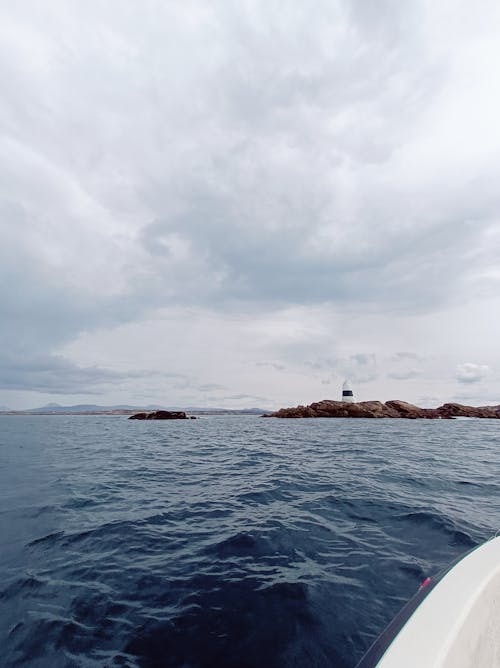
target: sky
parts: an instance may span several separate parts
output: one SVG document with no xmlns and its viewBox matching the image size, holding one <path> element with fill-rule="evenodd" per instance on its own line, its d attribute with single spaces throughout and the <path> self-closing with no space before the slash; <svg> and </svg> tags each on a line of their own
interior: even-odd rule
<svg viewBox="0 0 500 668">
<path fill-rule="evenodd" d="M 429 0 L 288 0 L 194 1 L 68 0 L 0 2 L 0 407 L 29 408 L 51 402 L 72 403 L 278 408 L 340 397 L 343 380 L 349 377 L 357 400 L 400 399 L 431 407 L 451 400 L 478 405 L 500 404 L 500 4 L 496 1 Z"/>
</svg>

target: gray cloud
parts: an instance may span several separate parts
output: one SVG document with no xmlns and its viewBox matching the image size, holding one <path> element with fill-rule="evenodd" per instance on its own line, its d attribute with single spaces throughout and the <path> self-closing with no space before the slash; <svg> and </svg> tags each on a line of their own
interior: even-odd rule
<svg viewBox="0 0 500 668">
<path fill-rule="evenodd" d="M 314 12 L 297 2 L 278 9 L 260 1 L 250 8 L 221 2 L 141 7 L 127 1 L 69 6 L 56 0 L 45 7 L 29 2 L 6 5 L 0 9 L 0 77 L 2 81 L 0 160 L 0 308 L 0 379 L 4 388 L 44 391 L 100 391 L 134 376 L 121 367 L 93 366 L 61 357 L 61 349 L 82 337 L 100 334 L 124 324 L 153 321 L 161 310 L 182 307 L 241 317 L 286 311 L 296 306 L 350 314 L 386 314 L 388 334 L 392 318 L 424 316 L 496 295 L 500 281 L 498 228 L 500 151 L 497 128 L 500 94 L 491 82 L 496 44 L 494 3 L 487 2 L 481 13 L 463 6 L 464 18 L 442 29 L 456 9 L 446 3 L 437 9 L 415 0 L 405 3 L 383 0 L 375 9 L 360 1 L 317 2 Z M 336 349 L 345 333 L 336 331 L 330 360 L 322 352 L 306 354 L 310 341 L 291 342 L 284 334 L 280 349 L 260 351 L 259 373 L 289 369 L 286 346 L 320 369 L 366 384 L 381 378 L 376 358 L 355 350 L 374 350 L 367 331 L 362 341 Z M 400 352 L 387 376 L 394 379 L 416 378 L 423 355 Z M 231 387 L 224 377 L 213 384 L 208 369 L 204 379 L 181 373 L 176 388 L 204 392 Z M 478 382 L 480 371 L 460 368 L 458 382 Z M 476 43 L 470 22 L 480 22 L 481 44 Z M 128 351 L 131 370 L 136 352 Z M 394 341 L 395 350 L 410 343 Z M 182 353 L 188 358 L 190 339 Z"/>
<path fill-rule="evenodd" d="M 425 358 L 422 356 L 412 352 L 405 351 L 401 351 L 390 356 L 387 362 L 387 377 L 395 380 L 402 381 L 415 379 L 423 375 L 423 366 L 425 366 Z"/>
<path fill-rule="evenodd" d="M 440 397 L 434 396 L 423 395 L 418 397 L 417 405 L 424 407 L 436 407 L 443 402 Z"/>
<path fill-rule="evenodd" d="M 61 356 L 54 355 L 20 358 L 13 357 L 1 359 L 0 389 L 9 390 L 26 390 L 64 395 L 79 394 L 103 394 L 110 391 L 114 386 L 127 383 L 134 389 L 134 384 L 140 381 L 147 384 L 153 381 L 157 384 L 166 382 L 173 386 L 173 381 L 184 376 L 181 374 L 164 372 L 149 369 L 118 371 L 98 366 L 80 366 Z"/>
<path fill-rule="evenodd" d="M 306 363 L 311 369 L 323 372 L 328 370 L 337 378 L 337 382 L 341 379 L 347 378 L 356 383 L 366 383 L 377 379 L 380 375 L 378 369 L 376 355 L 372 353 L 356 353 L 346 357 L 317 359 L 316 361 Z"/>
<path fill-rule="evenodd" d="M 251 401 L 262 402 L 265 404 L 270 404 L 273 402 L 267 397 L 257 395 L 243 394 L 236 394 L 234 395 L 226 395 L 212 396 L 208 399 L 213 402 L 222 402 L 222 404 L 228 401 Z"/>
<path fill-rule="evenodd" d="M 208 383 L 204 384 L 198 385 L 195 388 L 201 392 L 208 392 L 217 390 L 221 390 L 228 389 L 223 385 L 218 384 L 216 383 Z"/>
<path fill-rule="evenodd" d="M 400 362 L 406 362 L 407 360 L 414 361 L 422 361 L 423 358 L 419 355 L 413 352 L 401 351 L 402 352 L 397 352 L 391 357 L 391 361 Z"/>
<path fill-rule="evenodd" d="M 285 365 L 279 363 L 273 362 L 256 362 L 255 365 L 256 366 L 260 368 L 270 368 L 275 370 L 276 371 L 282 371 L 286 369 Z"/>
<path fill-rule="evenodd" d="M 112 384 L 127 380 L 148 377 L 155 374 L 150 371 L 135 372 L 129 371 L 122 373 L 96 366 L 90 367 L 79 366 L 62 357 L 56 356 L 43 356 L 37 357 L 3 359 L 1 363 L 0 389 L 15 390 L 28 390 L 58 394 L 73 394 L 83 392 L 87 394 L 104 394 Z"/>
<path fill-rule="evenodd" d="M 409 370 L 394 371 L 387 374 L 389 378 L 397 380 L 409 380 L 417 377 L 422 374 L 420 371 L 413 369 L 407 369 Z"/>
<path fill-rule="evenodd" d="M 498 393 L 487 390 L 486 391 L 474 393 L 470 392 L 464 392 L 458 393 L 452 396 L 448 400 L 452 402 L 460 403 L 468 405 L 482 406 L 489 405 L 499 405 Z"/>
</svg>

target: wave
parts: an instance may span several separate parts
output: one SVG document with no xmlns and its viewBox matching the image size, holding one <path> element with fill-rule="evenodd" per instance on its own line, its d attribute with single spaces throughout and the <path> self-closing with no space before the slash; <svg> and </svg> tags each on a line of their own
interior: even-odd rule
<svg viewBox="0 0 500 668">
<path fill-rule="evenodd" d="M 479 442 L 472 432 L 456 434 L 456 424 L 412 425 L 406 432 L 379 421 L 365 425 L 331 421 L 292 423 L 238 417 L 205 419 L 187 432 L 161 429 L 132 434 L 127 420 L 103 418 L 42 421 L 35 439 L 30 422 L 18 417 L 3 438 L 12 471 L 0 471 L 1 516 L 0 599 L 5 613 L 0 618 L 4 665 L 97 666 L 271 667 L 284 666 L 351 668 L 371 640 L 414 591 L 424 577 L 438 571 L 493 532 L 500 510 L 492 463 L 498 461 L 494 426 L 481 427 L 492 432 L 491 444 Z M 16 459 L 20 443 L 26 446 L 22 461 Z M 17 481 L 30 480 L 29 493 Z M 476 447 L 482 452 L 480 459 L 472 458 Z"/>
</svg>

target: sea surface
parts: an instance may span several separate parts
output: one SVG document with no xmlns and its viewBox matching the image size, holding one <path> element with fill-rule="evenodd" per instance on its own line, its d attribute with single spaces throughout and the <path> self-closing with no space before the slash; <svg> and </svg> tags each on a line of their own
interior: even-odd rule
<svg viewBox="0 0 500 668">
<path fill-rule="evenodd" d="M 0 416 L 0 666 L 58 666 L 231 667 L 245 668 L 312 667 L 352 668 L 376 636 L 425 579 L 489 537 L 500 527 L 500 422 L 483 420 L 458 421 L 356 420 L 341 419 L 279 420 L 248 416 L 206 417 L 191 421 L 144 422 L 118 417 L 70 416 Z"/>
</svg>

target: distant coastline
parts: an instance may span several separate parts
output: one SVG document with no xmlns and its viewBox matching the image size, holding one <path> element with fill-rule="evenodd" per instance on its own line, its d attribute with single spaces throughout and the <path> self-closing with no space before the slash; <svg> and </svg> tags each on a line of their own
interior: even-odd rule
<svg viewBox="0 0 500 668">
<path fill-rule="evenodd" d="M 140 412 L 144 412 L 148 413 L 157 410 L 162 410 L 175 411 L 182 410 L 190 414 L 201 415 L 261 415 L 268 412 L 266 409 L 258 408 L 235 409 L 192 407 L 183 408 L 173 407 L 149 406 L 145 407 L 137 406 L 106 406 L 88 405 L 62 406 L 55 404 L 50 404 L 40 408 L 20 410 L 14 410 L 8 409 L 0 410 L 0 415 L 39 416 L 55 415 L 108 416 L 129 416 Z"/>
<path fill-rule="evenodd" d="M 299 405 L 294 407 L 282 408 L 276 411 L 269 411 L 259 408 L 235 409 L 191 407 L 183 408 L 175 407 L 163 408 L 151 407 L 79 405 L 73 406 L 48 405 L 40 408 L 21 410 L 1 410 L 0 415 L 21 416 L 45 416 L 49 415 L 70 416 L 130 416 L 140 413 L 152 413 L 157 410 L 164 411 L 183 411 L 190 415 L 204 416 L 231 415 L 249 415 L 271 418 L 360 418 L 413 419 L 439 419 L 472 418 L 500 419 L 500 405 L 474 407 L 455 403 L 446 403 L 436 408 L 422 408 L 402 400 L 392 400 L 384 403 L 376 401 L 351 402 L 328 400 L 324 400 L 308 405 Z"/>
</svg>

